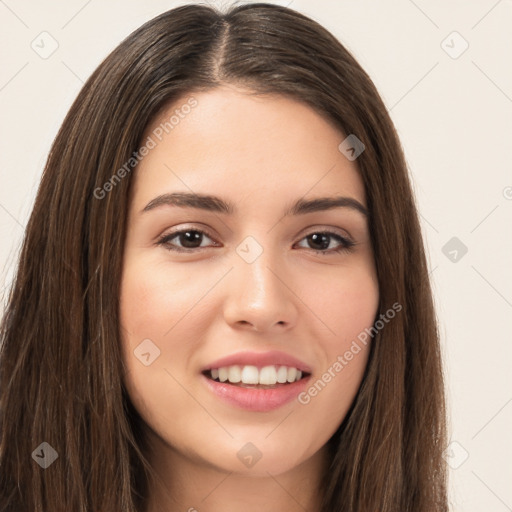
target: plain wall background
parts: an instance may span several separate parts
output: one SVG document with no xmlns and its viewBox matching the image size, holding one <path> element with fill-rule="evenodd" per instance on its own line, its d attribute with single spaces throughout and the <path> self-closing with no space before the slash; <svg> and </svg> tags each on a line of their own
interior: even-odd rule
<svg viewBox="0 0 512 512">
<path fill-rule="evenodd" d="M 512 71 L 510 60 L 512 37 L 512 0 L 439 1 L 414 0 L 378 1 L 282 0 L 270 2 L 286 5 L 309 16 L 327 28 L 351 51 L 375 82 L 401 137 L 418 202 L 434 288 L 446 368 L 452 445 L 446 456 L 452 468 L 450 479 L 453 512 L 512 511 L 512 443 L 512 388 L 511 384 L 512 340 Z M 1 114 L 0 217 L 0 286 L 2 294 L 12 279 L 19 248 L 52 140 L 81 86 L 106 55 L 134 29 L 165 10 L 190 2 L 118 0 L 71 0 L 67 2 L 24 0 L 0 0 L 0 110 Z M 50 50 L 54 39 L 59 47 L 47 58 L 42 58 L 32 47 Z"/>
</svg>

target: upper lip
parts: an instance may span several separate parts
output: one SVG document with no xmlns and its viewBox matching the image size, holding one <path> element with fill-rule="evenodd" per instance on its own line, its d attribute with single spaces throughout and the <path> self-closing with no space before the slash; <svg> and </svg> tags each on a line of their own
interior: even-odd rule
<svg viewBox="0 0 512 512">
<path fill-rule="evenodd" d="M 280 351 L 255 352 L 243 351 L 216 360 L 204 367 L 202 371 L 235 365 L 245 366 L 250 365 L 260 368 L 273 365 L 279 365 L 297 368 L 304 373 L 311 373 L 310 366 L 293 356 Z"/>
</svg>

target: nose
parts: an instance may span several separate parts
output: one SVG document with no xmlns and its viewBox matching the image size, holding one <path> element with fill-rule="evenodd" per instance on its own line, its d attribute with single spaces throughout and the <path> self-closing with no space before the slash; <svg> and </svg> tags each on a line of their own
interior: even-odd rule
<svg viewBox="0 0 512 512">
<path fill-rule="evenodd" d="M 242 328 L 262 332 L 283 332 L 295 325 L 298 315 L 297 304 L 299 300 L 293 291 L 293 279 L 290 273 L 285 271 L 282 264 L 278 263 L 277 258 L 273 257 L 269 251 L 264 251 L 255 261 L 248 263 L 242 260 L 236 262 L 235 267 L 230 274 L 229 284 L 224 309 L 225 321 L 234 328 L 238 329 Z"/>
</svg>

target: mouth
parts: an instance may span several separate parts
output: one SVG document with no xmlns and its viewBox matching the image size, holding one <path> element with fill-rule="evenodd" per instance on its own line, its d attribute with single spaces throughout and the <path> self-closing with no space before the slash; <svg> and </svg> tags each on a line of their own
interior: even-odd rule
<svg viewBox="0 0 512 512">
<path fill-rule="evenodd" d="M 299 381 L 307 379 L 311 374 L 292 366 L 280 365 L 268 365 L 263 367 L 259 367 L 254 365 L 232 365 L 216 368 L 206 369 L 201 373 L 208 379 L 217 382 L 243 388 L 262 389 L 274 389 L 290 385 Z"/>
<path fill-rule="evenodd" d="M 253 352 L 247 351 L 235 353 L 212 362 L 201 369 L 201 378 L 207 389 L 217 399 L 231 407 L 252 412 L 269 412 L 280 408 L 292 402 L 305 389 L 313 371 L 309 365 L 292 355 L 281 351 L 274 351 L 264 352 Z"/>
<path fill-rule="evenodd" d="M 202 379 L 208 390 L 223 403 L 233 407 L 251 412 L 269 412 L 280 408 L 294 401 L 306 387 L 311 374 L 295 367 L 280 365 L 270 365 L 262 367 L 252 366 L 233 365 L 207 369 L 201 372 Z"/>
</svg>

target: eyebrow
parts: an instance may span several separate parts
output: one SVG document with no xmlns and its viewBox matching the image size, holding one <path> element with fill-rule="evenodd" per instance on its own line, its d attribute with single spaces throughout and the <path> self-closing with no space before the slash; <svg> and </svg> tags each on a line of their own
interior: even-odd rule
<svg viewBox="0 0 512 512">
<path fill-rule="evenodd" d="M 218 213 L 231 215 L 235 214 L 237 210 L 235 205 L 219 197 L 210 195 L 182 192 L 175 193 L 167 193 L 157 196 L 148 203 L 140 213 L 144 213 L 163 206 L 169 206 L 193 208 Z M 333 197 L 322 197 L 306 200 L 301 198 L 284 212 L 284 216 L 299 215 L 328 210 L 336 208 L 348 208 L 362 214 L 363 216 L 368 217 L 369 213 L 366 207 L 357 200 L 351 197 L 339 196 Z"/>
</svg>

